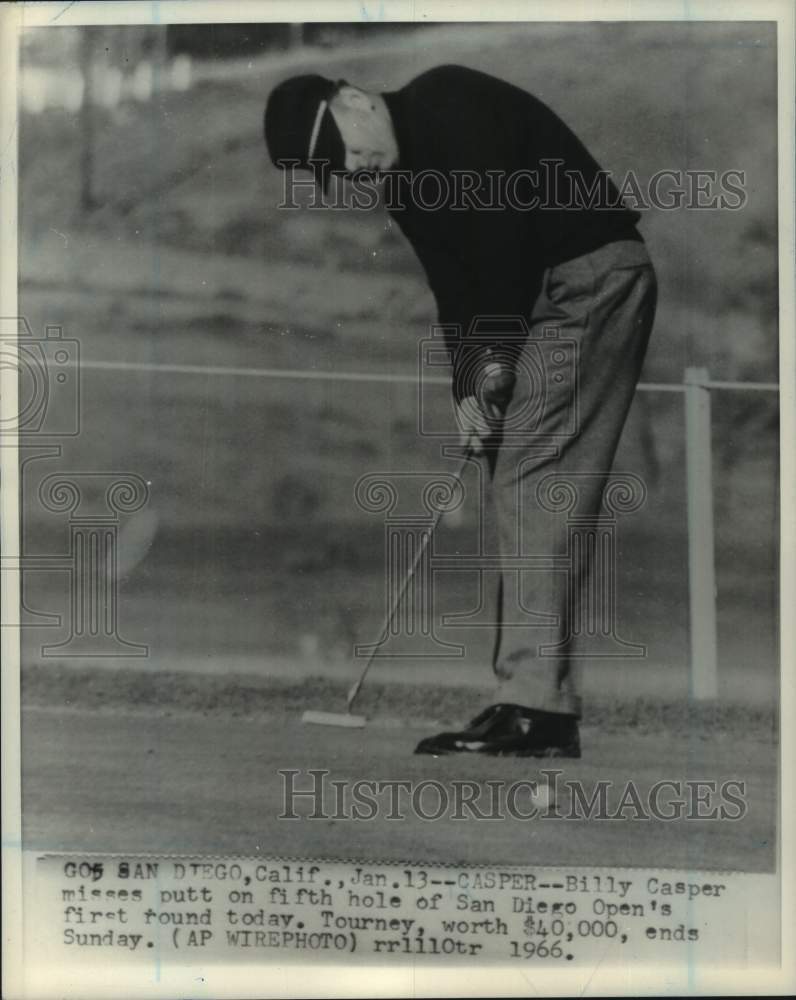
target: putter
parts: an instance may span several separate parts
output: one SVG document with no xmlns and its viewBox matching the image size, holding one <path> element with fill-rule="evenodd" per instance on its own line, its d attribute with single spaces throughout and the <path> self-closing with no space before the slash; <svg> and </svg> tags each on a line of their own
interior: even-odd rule
<svg viewBox="0 0 796 1000">
<path fill-rule="evenodd" d="M 366 722 L 365 716 L 351 715 L 351 709 L 360 692 L 363 683 L 374 661 L 378 645 L 374 645 L 358 679 L 352 684 L 348 691 L 346 701 L 347 713 L 335 713 L 312 711 L 306 711 L 302 716 L 301 723 L 338 726 L 350 728 L 363 728 Z M 391 627 L 402 600 L 445 511 L 441 509 L 435 513 L 429 531 L 425 534 L 415 557 L 389 610 L 382 627 L 382 635 L 386 634 Z M 472 448 L 468 445 L 460 464 L 454 475 L 457 485 L 461 486 L 461 477 L 472 454 Z"/>
</svg>

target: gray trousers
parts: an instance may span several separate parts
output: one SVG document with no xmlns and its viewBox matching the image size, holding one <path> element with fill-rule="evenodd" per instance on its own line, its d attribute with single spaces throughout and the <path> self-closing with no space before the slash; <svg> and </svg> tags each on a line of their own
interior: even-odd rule
<svg viewBox="0 0 796 1000">
<path fill-rule="evenodd" d="M 545 489 L 569 478 L 577 489 L 577 516 L 598 518 L 604 490 L 642 366 L 654 318 L 657 288 L 654 270 L 643 242 L 619 241 L 547 270 L 531 316 L 531 335 L 518 357 L 518 380 L 505 416 L 503 438 L 490 457 L 493 509 L 502 564 L 493 668 L 499 680 L 497 700 L 549 711 L 580 715 L 579 667 L 584 661 L 565 640 L 571 635 L 572 618 L 581 614 L 578 595 L 584 593 L 590 567 L 585 557 L 575 580 L 560 568 L 517 569 L 517 556 L 565 555 L 569 546 L 567 515 L 541 496 Z"/>
</svg>

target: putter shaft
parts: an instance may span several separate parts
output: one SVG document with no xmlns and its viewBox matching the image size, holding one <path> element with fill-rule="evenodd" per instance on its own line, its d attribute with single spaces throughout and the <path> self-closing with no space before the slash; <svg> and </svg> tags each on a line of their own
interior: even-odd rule
<svg viewBox="0 0 796 1000">
<path fill-rule="evenodd" d="M 411 581 L 445 511 L 441 509 L 436 512 L 429 529 L 424 535 L 421 544 L 396 596 L 393 601 L 382 627 L 382 636 L 386 635 L 391 626 Z M 373 663 L 380 644 L 376 643 L 372 648 L 367 661 L 359 677 L 349 689 L 347 697 L 347 707 L 349 711 L 358 695 L 365 678 Z M 454 474 L 457 484 L 461 485 L 461 477 L 472 453 L 472 449 L 468 446 L 457 470 Z"/>
</svg>

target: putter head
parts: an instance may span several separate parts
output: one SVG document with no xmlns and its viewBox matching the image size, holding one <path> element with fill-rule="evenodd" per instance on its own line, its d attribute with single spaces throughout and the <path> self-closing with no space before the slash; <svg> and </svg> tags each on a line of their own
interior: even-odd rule
<svg viewBox="0 0 796 1000">
<path fill-rule="evenodd" d="M 313 711 L 305 711 L 301 718 L 302 724 L 308 724 L 332 726 L 347 728 L 363 728 L 366 723 L 365 717 L 348 714 Z"/>
</svg>

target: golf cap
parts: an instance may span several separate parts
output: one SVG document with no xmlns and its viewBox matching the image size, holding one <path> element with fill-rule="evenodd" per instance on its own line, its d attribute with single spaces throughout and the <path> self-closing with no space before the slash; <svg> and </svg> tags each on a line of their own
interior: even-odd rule
<svg viewBox="0 0 796 1000">
<path fill-rule="evenodd" d="M 282 166 L 282 161 L 293 161 L 294 165 L 312 171 L 325 191 L 332 172 L 345 170 L 345 147 L 338 128 L 328 108 L 328 103 L 344 81 L 335 82 L 318 75 L 300 75 L 281 82 L 271 93 L 267 101 L 264 118 L 264 137 L 273 165 Z"/>
</svg>

